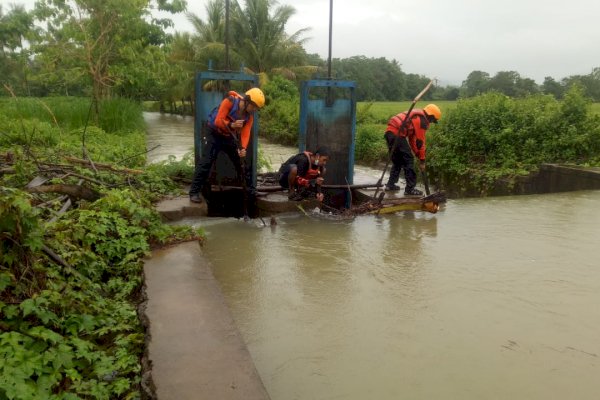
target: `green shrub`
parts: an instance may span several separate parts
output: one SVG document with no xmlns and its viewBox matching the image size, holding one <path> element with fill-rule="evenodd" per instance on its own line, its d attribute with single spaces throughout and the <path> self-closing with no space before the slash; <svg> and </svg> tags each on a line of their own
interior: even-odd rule
<svg viewBox="0 0 600 400">
<path fill-rule="evenodd" d="M 371 164 L 386 159 L 388 152 L 386 143 L 383 137 L 385 131 L 386 125 L 378 124 L 362 124 L 357 127 L 355 142 L 355 160 L 360 163 Z"/>
<path fill-rule="evenodd" d="M 0 225 L 2 236 L 0 247 L 0 358 L 0 398 L 19 399 L 58 399 L 66 398 L 121 399 L 140 398 L 141 365 L 145 336 L 136 312 L 142 283 L 142 259 L 154 245 L 198 237 L 199 233 L 188 227 L 173 227 L 162 224 L 157 213 L 139 192 L 129 190 L 111 191 L 103 199 L 66 213 L 56 223 L 44 225 L 31 205 L 29 196 L 18 190 L 0 187 Z M 47 256 L 43 246 L 53 250 L 63 262 Z"/>
<path fill-rule="evenodd" d="M 499 177 L 525 174 L 535 169 L 542 163 L 589 163 L 596 159 L 600 149 L 600 127 L 598 116 L 589 112 L 589 102 L 583 95 L 581 88 L 573 87 L 561 102 L 548 95 L 535 95 L 522 99 L 514 99 L 498 93 L 489 93 L 473 98 L 458 101 L 455 108 L 446 113 L 438 128 L 428 133 L 428 163 L 438 172 L 466 178 L 483 183 L 491 183 Z"/>
<path fill-rule="evenodd" d="M 272 80 L 266 84 L 263 88 L 266 98 L 266 104 L 260 113 L 260 134 L 272 142 L 288 145 L 297 145 L 299 128 L 299 101 L 300 103 L 299 91 L 294 83 L 280 76 L 274 76 Z"/>
<path fill-rule="evenodd" d="M 374 103 L 372 102 L 357 103 L 356 116 L 356 120 L 357 126 L 364 124 L 374 123 L 378 122 L 375 116 L 373 111 L 373 107 Z"/>
</svg>

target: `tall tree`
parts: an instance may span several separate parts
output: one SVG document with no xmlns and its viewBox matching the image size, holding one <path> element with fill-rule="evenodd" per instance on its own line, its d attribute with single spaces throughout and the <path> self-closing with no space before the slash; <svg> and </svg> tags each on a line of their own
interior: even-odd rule
<svg viewBox="0 0 600 400">
<path fill-rule="evenodd" d="M 552 94 L 556 99 L 560 99 L 563 97 L 565 90 L 564 86 L 553 78 L 549 76 L 544 78 L 544 81 L 541 87 L 542 92 L 546 94 Z"/>
<path fill-rule="evenodd" d="M 515 83 L 515 95 L 518 97 L 522 97 L 534 94 L 539 93 L 540 89 L 534 80 L 530 78 L 519 77 Z"/>
<path fill-rule="evenodd" d="M 294 15 L 295 9 L 289 5 L 278 5 L 277 0 L 246 0 L 243 10 L 237 1 L 232 1 L 232 32 L 231 39 L 237 51 L 250 69 L 257 73 L 270 71 L 275 68 L 304 65 L 307 55 L 301 45 L 308 39 L 301 38 L 303 34 L 307 32 L 308 28 L 300 29 L 289 36 L 285 31 L 285 27 L 290 17 Z"/>
<path fill-rule="evenodd" d="M 306 65 L 307 55 L 302 45 L 306 39 L 300 38 L 308 29 L 301 29 L 291 35 L 286 35 L 285 26 L 290 17 L 295 11 L 291 5 L 279 6 L 277 2 L 272 0 L 247 0 L 243 9 L 236 0 L 230 2 L 229 34 L 229 65 L 226 65 L 225 35 L 226 31 L 225 0 L 210 0 L 206 6 L 207 19 L 205 20 L 193 14 L 188 14 L 188 18 L 195 29 L 194 44 L 197 69 L 204 70 L 211 61 L 214 69 L 226 69 L 236 65 L 244 65 L 250 72 L 259 73 L 262 82 L 268 73 L 280 74 L 289 79 L 295 79 L 300 76 L 305 77 L 317 70 L 316 66 Z"/>
<path fill-rule="evenodd" d="M 195 70 L 203 70 L 207 68 L 209 63 L 213 63 L 212 68 L 223 70 L 227 69 L 225 52 L 225 11 L 226 6 L 224 0 L 211 0 L 206 5 L 207 21 L 192 13 L 187 14 L 188 19 L 194 27 L 195 33 L 192 39 L 195 53 L 194 58 L 196 63 Z M 229 56 L 237 64 L 242 62 L 235 50 L 230 47 Z"/>
<path fill-rule="evenodd" d="M 225 0 L 211 0 L 205 6 L 207 17 L 206 21 L 203 20 L 198 16 L 192 13 L 186 13 L 188 19 L 192 24 L 198 39 L 204 43 L 224 43 L 225 39 Z"/>
<path fill-rule="evenodd" d="M 595 101 L 600 101 L 600 67 L 596 67 L 598 68 L 594 68 L 590 74 L 582 76 L 579 80 L 585 89 L 586 95 L 590 97 Z"/>
<path fill-rule="evenodd" d="M 476 70 L 470 73 L 467 78 L 462 84 L 462 88 L 465 97 L 472 97 L 485 92 L 489 89 L 490 76 L 487 72 Z"/>
<path fill-rule="evenodd" d="M 87 78 L 91 84 L 93 98 L 97 100 L 109 96 L 114 86 L 132 84 L 137 73 L 138 79 L 141 74 L 137 69 L 148 67 L 138 62 L 149 46 L 162 44 L 165 38 L 163 28 L 171 23 L 168 19 L 151 19 L 152 8 L 172 12 L 179 12 L 185 10 L 186 2 L 181 0 L 40 0 L 36 4 L 36 14 L 38 19 L 46 23 L 45 34 L 38 50 L 44 53 L 46 64 L 68 68 L 70 77 Z"/>
<path fill-rule="evenodd" d="M 25 10 L 24 6 L 17 6 L 13 5 L 7 14 L 3 13 L 2 7 L 0 4 L 0 81 L 10 87 L 17 93 L 29 94 L 28 74 L 29 72 L 29 50 L 25 44 L 31 38 L 35 31 L 33 23 L 33 16 Z"/>
<path fill-rule="evenodd" d="M 382 101 L 403 100 L 406 96 L 408 82 L 407 75 L 402 72 L 399 63 L 395 60 L 390 61 L 384 58 L 368 58 L 364 56 L 354 56 L 349 58 L 339 59 L 333 59 L 332 68 L 335 77 L 338 78 L 352 80 L 357 82 L 356 96 L 359 101 Z"/>
<path fill-rule="evenodd" d="M 515 71 L 499 71 L 495 76 L 490 79 L 489 84 L 489 89 L 496 90 L 508 96 L 513 97 L 517 94 L 516 87 L 516 82 L 520 79 L 520 75 Z"/>
</svg>

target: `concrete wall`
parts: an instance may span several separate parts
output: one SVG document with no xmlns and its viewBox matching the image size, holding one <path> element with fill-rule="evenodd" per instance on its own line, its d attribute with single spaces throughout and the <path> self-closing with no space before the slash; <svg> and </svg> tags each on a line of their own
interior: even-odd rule
<svg viewBox="0 0 600 400">
<path fill-rule="evenodd" d="M 600 190 L 600 168 L 570 166 L 554 164 L 542 164 L 538 171 L 522 177 L 500 179 L 490 186 L 486 188 L 477 187 L 470 182 L 458 181 L 448 176 L 443 176 L 436 182 L 441 190 L 445 190 L 450 198 L 465 197 L 498 196 L 509 195 L 520 195 L 564 192 L 582 190 Z"/>
</svg>

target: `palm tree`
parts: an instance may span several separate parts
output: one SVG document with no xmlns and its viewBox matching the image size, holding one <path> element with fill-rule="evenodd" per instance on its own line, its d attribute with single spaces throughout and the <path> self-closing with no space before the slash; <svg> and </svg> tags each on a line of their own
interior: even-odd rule
<svg viewBox="0 0 600 400">
<path fill-rule="evenodd" d="M 295 13 L 295 9 L 290 5 L 279 6 L 276 0 L 246 0 L 245 8 L 241 8 L 238 1 L 231 1 L 230 36 L 231 40 L 230 57 L 233 65 L 245 64 L 249 72 L 257 73 L 264 77 L 266 72 L 278 73 L 293 80 L 296 76 L 294 71 L 300 69 L 305 75 L 307 71 L 315 71 L 316 67 L 305 66 L 307 55 L 302 45 L 307 39 L 300 38 L 309 28 L 301 29 L 291 35 L 286 35 L 285 26 L 291 16 Z M 199 65 L 206 66 L 209 59 L 214 61 L 217 69 L 224 67 L 225 51 L 225 0 L 210 0 L 206 6 L 207 16 L 206 22 L 194 14 L 188 14 L 188 18 L 196 30 L 195 38 L 196 60 Z"/>
<path fill-rule="evenodd" d="M 298 66 L 305 64 L 306 54 L 301 45 L 307 40 L 300 37 L 310 29 L 303 28 L 290 35 L 285 32 L 285 26 L 291 16 L 295 13 L 295 9 L 289 5 L 283 5 L 279 6 L 277 0 L 246 0 L 244 10 L 240 7 L 238 1 L 234 2 L 232 25 L 234 34 L 233 39 L 235 47 L 250 69 L 258 73 L 270 71 L 275 68 Z"/>
<path fill-rule="evenodd" d="M 184 107 L 186 99 L 190 101 L 192 111 L 193 109 L 193 104 L 194 76 L 197 66 L 195 59 L 196 55 L 192 38 L 188 32 L 182 33 L 176 32 L 173 37 L 169 46 L 168 59 L 169 63 L 163 72 L 165 85 L 166 90 L 162 97 L 170 103 L 172 112 L 174 102 L 181 100 Z"/>
<path fill-rule="evenodd" d="M 198 16 L 192 13 L 186 13 L 188 19 L 196 31 L 197 38 L 204 43 L 224 43 L 225 35 L 225 0 L 212 0 L 207 3 L 206 8 L 208 17 L 206 22 L 204 21 Z"/>
</svg>

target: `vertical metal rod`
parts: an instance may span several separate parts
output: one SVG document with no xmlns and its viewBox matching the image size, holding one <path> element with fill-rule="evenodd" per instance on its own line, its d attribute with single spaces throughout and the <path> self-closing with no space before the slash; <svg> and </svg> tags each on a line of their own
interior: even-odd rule
<svg viewBox="0 0 600 400">
<path fill-rule="evenodd" d="M 333 0 L 330 0 L 330 5 L 329 26 L 329 37 L 328 58 L 328 78 L 331 79 L 332 75 L 331 67 L 332 67 L 332 26 L 333 4 Z"/>
<path fill-rule="evenodd" d="M 327 79 L 332 79 L 332 36 L 333 4 L 333 0 L 330 0 L 329 28 L 329 43 L 328 66 Z M 326 93 L 325 103 L 327 107 L 331 107 L 334 102 L 334 94 L 331 86 L 328 86 Z"/>
<path fill-rule="evenodd" d="M 225 69 L 229 71 L 230 70 L 229 49 L 229 22 L 230 0 L 226 0 L 225 5 L 225 60 Z"/>
</svg>

